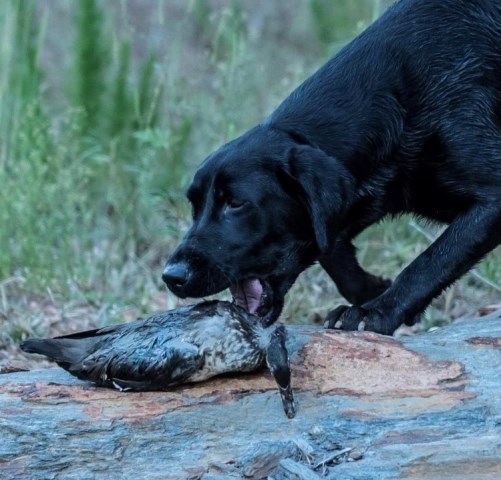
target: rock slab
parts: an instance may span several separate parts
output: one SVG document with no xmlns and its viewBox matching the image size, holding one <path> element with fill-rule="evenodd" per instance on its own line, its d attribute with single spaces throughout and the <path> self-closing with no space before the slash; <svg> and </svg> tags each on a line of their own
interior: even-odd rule
<svg viewBox="0 0 501 480">
<path fill-rule="evenodd" d="M 486 317 L 460 321 L 430 333 L 397 339 L 366 332 L 334 332 L 308 326 L 290 326 L 288 339 L 297 409 L 296 417 L 290 420 L 285 417 L 274 381 L 267 372 L 219 378 L 165 392 L 121 392 L 96 387 L 77 380 L 58 367 L 0 375 L 0 478 L 63 479 L 117 478 L 124 479 L 313 479 L 318 478 L 353 479 L 501 479 L 501 310 Z"/>
</svg>

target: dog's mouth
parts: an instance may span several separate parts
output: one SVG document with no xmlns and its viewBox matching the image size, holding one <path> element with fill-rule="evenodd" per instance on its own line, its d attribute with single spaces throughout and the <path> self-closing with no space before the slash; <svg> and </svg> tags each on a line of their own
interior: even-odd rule
<svg viewBox="0 0 501 480">
<path fill-rule="evenodd" d="M 249 278 L 251 279 L 241 280 L 230 286 L 230 291 L 232 295 L 234 303 L 249 312 L 263 318 L 271 314 L 273 309 L 273 289 L 266 281 L 256 278 Z"/>
</svg>

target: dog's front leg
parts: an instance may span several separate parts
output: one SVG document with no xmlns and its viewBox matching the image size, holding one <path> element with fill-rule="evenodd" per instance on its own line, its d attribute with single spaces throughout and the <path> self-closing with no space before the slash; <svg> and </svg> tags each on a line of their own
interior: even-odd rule
<svg viewBox="0 0 501 480">
<path fill-rule="evenodd" d="M 361 305 L 381 295 L 391 284 L 391 280 L 376 276 L 367 272 L 360 266 L 356 257 L 356 251 L 354 246 L 349 240 L 343 239 L 336 240 L 333 250 L 327 254 L 323 254 L 319 259 L 320 264 L 335 283 L 340 293 L 351 303 L 357 305 Z"/>
<path fill-rule="evenodd" d="M 368 330 L 389 335 L 405 321 L 409 321 L 426 308 L 433 298 L 437 296 L 447 287 L 470 269 L 488 253 L 501 243 L 501 199 L 492 200 L 491 205 L 475 205 L 467 213 L 457 217 L 439 238 L 407 267 L 401 273 L 387 290 L 378 297 L 360 306 L 342 306 L 329 313 L 325 325 L 329 328 L 348 330 Z"/>
</svg>

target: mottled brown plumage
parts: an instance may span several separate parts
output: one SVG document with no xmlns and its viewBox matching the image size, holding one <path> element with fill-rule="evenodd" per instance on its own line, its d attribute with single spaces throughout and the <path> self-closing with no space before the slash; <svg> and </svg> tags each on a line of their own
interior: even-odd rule
<svg viewBox="0 0 501 480">
<path fill-rule="evenodd" d="M 267 363 L 279 386 L 286 414 L 290 418 L 294 415 L 294 411 L 284 327 L 264 327 L 258 317 L 229 302 L 210 301 L 155 314 L 146 319 L 50 339 L 30 339 L 21 343 L 21 349 L 27 352 L 45 355 L 78 378 L 92 381 L 99 385 L 124 390 L 155 390 L 164 389 L 185 383 L 201 381 L 216 375 L 231 372 L 247 372 L 256 370 Z"/>
</svg>

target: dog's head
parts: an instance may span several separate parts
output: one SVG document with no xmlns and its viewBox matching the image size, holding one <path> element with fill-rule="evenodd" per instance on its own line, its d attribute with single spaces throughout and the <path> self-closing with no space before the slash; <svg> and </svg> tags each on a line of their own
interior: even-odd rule
<svg viewBox="0 0 501 480">
<path fill-rule="evenodd" d="M 298 145 L 298 138 L 277 130 L 259 126 L 237 139 L 223 146 L 207 158 L 197 171 L 187 193 L 193 212 L 193 224 L 167 263 L 162 278 L 173 292 L 180 297 L 203 297 L 230 288 L 235 302 L 249 311 L 262 317 L 268 325 L 277 319 L 283 306 L 284 296 L 301 271 L 313 263 L 321 250 L 327 248 L 329 230 L 333 223 L 338 193 L 325 188 L 336 162 L 315 148 Z"/>
</svg>

